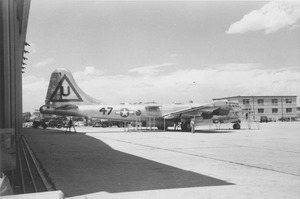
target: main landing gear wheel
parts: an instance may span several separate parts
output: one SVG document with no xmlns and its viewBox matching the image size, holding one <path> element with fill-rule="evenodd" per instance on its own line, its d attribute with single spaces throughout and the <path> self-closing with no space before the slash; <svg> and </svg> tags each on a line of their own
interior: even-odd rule
<svg viewBox="0 0 300 199">
<path fill-rule="evenodd" d="M 241 128 L 240 124 L 236 123 L 233 125 L 233 129 L 240 129 Z"/>
<path fill-rule="evenodd" d="M 182 131 L 187 132 L 191 131 L 192 127 L 190 124 L 190 121 L 185 121 L 187 122 L 183 122 L 181 125 L 181 127 Z"/>
</svg>

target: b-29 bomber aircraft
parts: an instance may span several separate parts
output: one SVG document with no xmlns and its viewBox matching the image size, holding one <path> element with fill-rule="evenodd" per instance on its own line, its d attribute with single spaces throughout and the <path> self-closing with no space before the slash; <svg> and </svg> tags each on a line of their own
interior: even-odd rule
<svg viewBox="0 0 300 199">
<path fill-rule="evenodd" d="M 65 69 L 61 68 L 54 71 L 51 76 L 47 93 L 45 103 L 40 109 L 40 112 L 44 114 L 49 114 L 86 117 L 93 118 L 105 119 L 113 121 L 136 122 L 137 121 L 147 125 L 155 125 L 158 129 L 163 130 L 180 123 L 182 131 L 189 131 L 193 130 L 193 127 L 203 124 L 212 124 L 213 118 L 230 118 L 235 117 L 236 119 L 233 126 L 234 129 L 239 129 L 240 127 L 236 114 L 240 108 L 236 102 L 232 102 L 225 100 L 216 101 L 203 105 L 194 103 L 180 104 L 166 104 L 162 105 L 154 103 L 144 104 L 116 104 L 118 105 L 107 104 L 100 100 L 91 97 L 81 90 L 75 81 L 71 73 Z"/>
</svg>

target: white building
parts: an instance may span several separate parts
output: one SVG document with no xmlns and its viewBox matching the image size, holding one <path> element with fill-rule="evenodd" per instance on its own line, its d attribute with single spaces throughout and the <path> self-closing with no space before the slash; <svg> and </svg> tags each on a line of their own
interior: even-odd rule
<svg viewBox="0 0 300 199">
<path fill-rule="evenodd" d="M 277 119 L 280 118 L 284 118 L 297 117 L 297 112 L 296 114 L 297 106 L 297 96 L 234 96 L 230 97 L 216 98 L 212 100 L 219 100 L 226 99 L 230 101 L 238 101 L 243 110 L 249 110 L 254 111 L 257 116 L 259 117 L 263 116 L 267 116 L 269 118 L 273 118 Z"/>
</svg>

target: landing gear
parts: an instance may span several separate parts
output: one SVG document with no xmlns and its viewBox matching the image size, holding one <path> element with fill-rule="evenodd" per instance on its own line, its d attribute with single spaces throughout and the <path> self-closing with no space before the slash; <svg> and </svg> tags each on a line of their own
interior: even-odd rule
<svg viewBox="0 0 300 199">
<path fill-rule="evenodd" d="M 241 127 L 239 123 L 235 123 L 233 126 L 233 129 L 240 129 Z"/>
<path fill-rule="evenodd" d="M 117 125 L 119 128 L 124 127 L 124 124 L 122 123 L 120 123 Z"/>
<path fill-rule="evenodd" d="M 163 131 L 167 131 L 168 129 L 168 127 L 166 125 L 165 127 L 161 125 L 159 125 L 158 124 L 157 129 Z"/>
<path fill-rule="evenodd" d="M 190 121 L 185 121 L 181 123 L 181 127 L 182 131 L 186 132 L 190 132 L 192 128 L 191 123 L 190 125 Z"/>
</svg>

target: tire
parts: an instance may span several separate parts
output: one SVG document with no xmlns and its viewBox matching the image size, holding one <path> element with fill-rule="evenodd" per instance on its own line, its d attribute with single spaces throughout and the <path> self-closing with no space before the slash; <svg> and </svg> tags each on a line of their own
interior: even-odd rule
<svg viewBox="0 0 300 199">
<path fill-rule="evenodd" d="M 182 122 L 181 127 L 182 131 L 187 132 L 191 131 L 192 126 L 190 125 L 190 121 L 188 121 L 183 123 Z"/>
<path fill-rule="evenodd" d="M 54 122 L 50 122 L 49 125 L 50 128 L 54 128 L 55 126 Z"/>
<path fill-rule="evenodd" d="M 240 129 L 240 124 L 236 123 L 233 125 L 233 129 Z"/>
</svg>

